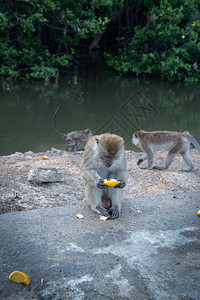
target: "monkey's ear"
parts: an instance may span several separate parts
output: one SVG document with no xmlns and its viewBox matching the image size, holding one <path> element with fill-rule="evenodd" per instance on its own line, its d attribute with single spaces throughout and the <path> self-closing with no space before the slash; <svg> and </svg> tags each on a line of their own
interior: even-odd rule
<svg viewBox="0 0 200 300">
<path fill-rule="evenodd" d="M 99 142 L 99 138 L 95 138 L 96 143 L 98 144 Z"/>
</svg>

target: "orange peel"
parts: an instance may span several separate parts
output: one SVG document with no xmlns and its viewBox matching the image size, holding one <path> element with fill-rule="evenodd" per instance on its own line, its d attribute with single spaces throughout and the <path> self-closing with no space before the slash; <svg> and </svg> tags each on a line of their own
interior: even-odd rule
<svg viewBox="0 0 200 300">
<path fill-rule="evenodd" d="M 80 214 L 76 214 L 76 217 L 79 219 L 83 219 L 85 217 L 83 215 L 79 213 Z"/>
<path fill-rule="evenodd" d="M 101 183 L 105 184 L 110 187 L 114 187 L 119 183 L 121 182 L 115 179 L 108 179 L 110 180 L 104 179 L 105 180 Z"/>
<path fill-rule="evenodd" d="M 101 221 L 105 221 L 109 218 L 108 217 L 100 215 L 99 218 Z"/>
<path fill-rule="evenodd" d="M 200 216 L 200 209 L 197 213 L 198 216 Z"/>
<path fill-rule="evenodd" d="M 14 282 L 26 284 L 28 286 L 30 284 L 30 280 L 29 276 L 25 273 L 20 271 L 14 271 L 9 275 L 9 279 Z"/>
</svg>

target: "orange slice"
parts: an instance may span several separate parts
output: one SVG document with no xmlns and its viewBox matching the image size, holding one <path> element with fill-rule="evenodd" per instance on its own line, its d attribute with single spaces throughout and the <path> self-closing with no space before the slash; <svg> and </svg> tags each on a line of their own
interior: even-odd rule
<svg viewBox="0 0 200 300">
<path fill-rule="evenodd" d="M 105 179 L 102 183 L 108 185 L 110 187 L 114 187 L 119 183 L 121 182 L 115 179 L 108 179 L 110 180 Z"/>
<path fill-rule="evenodd" d="M 26 284 L 28 286 L 30 283 L 30 279 L 28 275 L 23 272 L 19 271 L 14 271 L 9 275 L 9 279 L 14 282 Z"/>
</svg>

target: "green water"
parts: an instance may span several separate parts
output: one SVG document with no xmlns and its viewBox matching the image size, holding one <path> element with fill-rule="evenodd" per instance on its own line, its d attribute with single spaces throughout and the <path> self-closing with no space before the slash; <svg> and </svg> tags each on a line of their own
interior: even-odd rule
<svg viewBox="0 0 200 300">
<path fill-rule="evenodd" d="M 151 80 L 119 77 L 96 60 L 87 57 L 80 66 L 66 74 L 58 81 L 34 83 L 17 83 L 10 80 L 0 81 L 0 155 L 7 155 L 16 152 L 25 152 L 30 150 L 36 152 L 49 150 L 53 147 L 59 149 L 65 150 L 65 141 L 53 130 L 52 120 L 55 109 L 61 103 L 61 107 L 57 115 L 57 126 L 59 130 L 65 133 L 75 130 L 80 130 L 88 128 L 92 129 L 95 134 L 110 132 L 123 136 L 126 142 L 126 149 L 136 149 L 131 143 L 131 134 L 138 129 L 150 130 L 167 130 L 188 131 L 200 141 L 200 86 L 185 86 L 181 84 L 170 84 Z"/>
</svg>

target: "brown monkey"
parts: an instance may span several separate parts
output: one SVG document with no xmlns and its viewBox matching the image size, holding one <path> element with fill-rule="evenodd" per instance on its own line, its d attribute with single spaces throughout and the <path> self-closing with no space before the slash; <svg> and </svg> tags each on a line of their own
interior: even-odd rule
<svg viewBox="0 0 200 300">
<path fill-rule="evenodd" d="M 190 168 L 186 170 L 181 170 L 186 172 L 193 171 L 194 167 L 190 154 L 190 149 L 195 148 L 200 151 L 200 146 L 196 139 L 187 131 L 183 132 L 165 131 L 158 131 L 148 132 L 141 130 L 134 133 L 132 137 L 132 142 L 134 144 L 145 152 L 139 159 L 137 163 L 139 166 L 144 160 L 148 159 L 148 165 L 147 169 L 156 169 L 163 170 L 168 169 L 174 158 L 177 154 L 181 154 L 185 162 Z M 165 166 L 154 166 L 155 156 L 157 150 L 169 150 L 165 162 Z"/>
<path fill-rule="evenodd" d="M 106 216 L 113 219 L 119 217 L 121 207 L 122 189 L 126 184 L 125 182 L 128 177 L 128 173 L 126 165 L 124 149 L 124 139 L 114 134 L 105 133 L 98 136 L 93 136 L 87 143 L 84 152 L 81 165 L 81 176 L 84 182 L 87 201 L 91 206 L 91 208 L 99 214 Z M 111 177 L 120 181 L 114 188 L 109 187 L 101 182 L 105 179 L 111 179 Z"/>
<path fill-rule="evenodd" d="M 87 142 L 92 135 L 92 131 L 90 129 L 86 129 L 82 131 L 74 131 L 70 132 L 67 134 L 61 133 L 56 127 L 55 120 L 57 112 L 60 106 L 61 105 L 59 105 L 56 110 L 54 114 L 53 121 L 53 126 L 56 132 L 64 138 L 64 139 L 67 143 L 66 147 L 66 151 L 68 151 L 68 148 L 72 147 L 71 148 L 72 153 L 75 150 L 75 146 L 77 151 L 79 150 L 79 145 L 83 142 Z"/>
<path fill-rule="evenodd" d="M 154 24 L 155 22 L 156 17 L 155 13 L 153 13 L 149 16 L 148 20 L 150 24 Z"/>
</svg>

